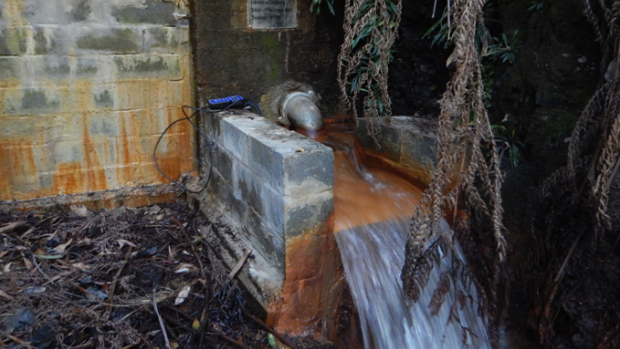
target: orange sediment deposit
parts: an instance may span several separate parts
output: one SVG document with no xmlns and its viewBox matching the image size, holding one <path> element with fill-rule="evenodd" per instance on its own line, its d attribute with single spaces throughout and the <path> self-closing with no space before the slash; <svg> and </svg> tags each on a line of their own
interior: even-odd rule
<svg viewBox="0 0 620 349">
<path fill-rule="evenodd" d="M 422 195 L 422 189 L 404 178 L 388 170 L 372 167 L 364 167 L 357 159 L 361 158 L 359 149 L 355 149 L 355 143 L 354 135 L 345 133 L 330 132 L 331 142 L 341 143 L 344 147 L 335 147 L 334 151 L 335 163 L 335 176 L 334 197 L 335 213 L 334 232 L 392 219 L 408 219 L 412 217 Z M 358 155 L 350 157 L 350 152 Z"/>
<path fill-rule="evenodd" d="M 344 278 L 342 264 L 335 238 L 332 232 L 333 226 L 333 215 L 326 223 L 315 231 L 310 231 L 289 240 L 286 247 L 286 278 L 280 299 L 272 305 L 268 313 L 267 324 L 274 327 L 278 332 L 303 337 L 309 336 L 319 341 L 329 340 L 339 348 L 355 348 L 362 347 L 361 338 L 347 284 Z"/>
</svg>

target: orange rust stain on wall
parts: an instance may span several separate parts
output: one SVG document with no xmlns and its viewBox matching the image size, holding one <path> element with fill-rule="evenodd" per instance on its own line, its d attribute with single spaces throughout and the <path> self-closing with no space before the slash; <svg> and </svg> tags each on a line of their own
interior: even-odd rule
<svg viewBox="0 0 620 349">
<path fill-rule="evenodd" d="M 11 137 L 0 142 L 0 184 L 2 188 L 0 200 L 20 199 L 25 197 L 23 190 L 27 183 L 36 182 L 37 166 L 35 162 L 32 145 L 24 142 L 20 137 Z"/>
<path fill-rule="evenodd" d="M 51 191 L 53 193 L 57 193 L 67 194 L 83 192 L 85 191 L 83 165 L 81 162 L 69 162 L 56 165 L 56 170 L 52 178 L 53 183 Z"/>
<path fill-rule="evenodd" d="M 193 153 L 191 145 L 192 136 L 191 127 L 188 122 L 184 121 L 176 124 L 170 129 L 160 144 L 166 143 L 165 151 L 162 151 L 162 148 L 158 148 L 157 157 L 158 164 L 161 170 L 167 175 L 175 180 L 183 173 L 193 169 L 193 163 L 186 160 L 192 158 Z M 181 109 L 177 109 L 167 114 L 167 125 L 184 117 Z M 163 183 L 169 182 L 161 174 L 157 173 L 161 179 Z"/>
<path fill-rule="evenodd" d="M 12 181 L 14 177 L 13 173 L 14 159 L 15 154 L 10 152 L 11 143 L 5 140 L 6 141 L 0 141 L 0 200 L 9 200 L 11 196 Z"/>
<path fill-rule="evenodd" d="M 107 188 L 107 181 L 104 167 L 101 166 L 100 157 L 92 142 L 90 133 L 88 123 L 84 123 L 83 137 L 84 145 L 84 151 L 86 171 L 86 183 L 85 187 L 90 191 L 99 191 Z"/>
<path fill-rule="evenodd" d="M 136 112 L 124 112 L 120 114 L 118 127 L 120 135 L 117 139 L 116 149 L 119 152 L 116 154 L 117 164 L 126 165 L 117 167 L 116 174 L 117 182 L 121 183 L 125 183 L 131 180 L 133 170 L 133 166 L 129 166 L 132 158 L 131 145 L 131 132 L 132 128 L 131 121 Z"/>
<path fill-rule="evenodd" d="M 338 348 L 350 348 L 361 347 L 359 329 L 356 324 L 356 315 L 352 306 L 336 241 L 332 232 L 333 226 L 333 217 L 317 231 L 310 231 L 288 241 L 286 247 L 286 278 L 282 292 L 281 299 L 273 305 L 268 314 L 267 322 L 281 332 L 299 336 L 312 336 L 318 340 L 329 340 L 336 344 Z"/>
</svg>

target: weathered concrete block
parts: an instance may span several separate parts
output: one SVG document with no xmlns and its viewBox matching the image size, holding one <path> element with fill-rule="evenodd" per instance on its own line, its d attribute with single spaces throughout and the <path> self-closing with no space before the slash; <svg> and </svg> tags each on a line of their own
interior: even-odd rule
<svg viewBox="0 0 620 349">
<path fill-rule="evenodd" d="M 436 133 L 437 127 L 436 123 L 427 120 L 410 117 L 396 116 L 391 118 L 389 123 L 381 124 L 381 134 L 377 135 L 377 140 L 382 148 L 377 149 L 372 138 L 366 134 L 366 121 L 360 118 L 356 134 L 362 146 L 385 157 L 409 174 L 413 178 L 418 180 L 423 184 L 428 185 L 431 180 L 432 173 L 437 163 L 437 137 Z"/>
<path fill-rule="evenodd" d="M 100 59 L 97 57 L 82 56 L 77 58 L 77 63 L 76 74 L 79 76 L 92 76 L 97 74 L 99 67 L 98 67 L 101 63 Z"/>
<path fill-rule="evenodd" d="M 287 244 L 289 240 L 305 234 L 315 234 L 325 228 L 333 210 L 334 158 L 332 149 L 306 137 L 278 126 L 264 118 L 246 111 L 230 111 L 213 115 L 203 114 L 201 126 L 217 145 L 214 156 L 213 184 L 209 188 L 219 203 L 229 207 L 225 211 L 241 220 L 239 238 L 243 243 L 237 242 L 225 248 L 238 251 L 243 245 L 253 249 L 271 266 L 258 268 L 249 276 L 250 288 L 274 290 L 274 279 L 283 281 L 276 283 L 276 291 L 282 286 L 285 276 Z M 270 298 L 262 295 L 256 298 L 266 306 Z M 202 173 L 207 173 L 208 165 L 205 157 Z"/>
<path fill-rule="evenodd" d="M 164 56 L 152 56 L 148 57 L 138 56 L 118 56 L 114 58 L 118 73 L 121 78 L 148 78 L 166 80 L 179 80 L 183 78 L 180 63 L 180 58 L 177 56 L 166 55 Z"/>
<path fill-rule="evenodd" d="M 224 112 L 213 117 L 221 117 L 221 146 L 230 151 L 235 157 L 255 170 L 255 164 L 251 162 L 250 153 L 254 151 L 253 148 L 256 147 L 262 149 L 264 157 L 270 157 L 269 151 L 258 143 L 253 143 L 253 138 L 251 134 L 256 131 L 270 129 L 274 128 L 272 124 L 263 118 L 253 114 L 247 113 L 230 113 Z M 278 154 L 273 155 L 277 158 Z"/>
<path fill-rule="evenodd" d="M 36 62 L 35 64 L 42 70 L 42 74 L 45 78 L 55 80 L 58 84 L 59 80 L 70 78 L 72 69 L 71 66 L 71 57 L 65 56 L 45 55 L 47 56 L 33 57 L 29 60 Z"/>
<path fill-rule="evenodd" d="M 4 79 L 19 78 L 21 75 L 21 62 L 22 62 L 19 58 L 13 57 L 0 57 L 0 80 Z M 0 87 L 4 87 L 1 82 Z"/>
<path fill-rule="evenodd" d="M 33 133 L 35 133 L 37 128 L 36 121 L 33 117 L 13 116 L 0 114 L 0 124 L 4 126 L 0 128 L 0 144 L 9 139 L 26 140 L 30 138 Z"/>
<path fill-rule="evenodd" d="M 372 149 L 382 154 L 391 160 L 398 161 L 400 157 L 400 139 L 401 141 L 400 131 L 391 124 L 383 123 L 380 126 L 380 133 L 375 136 L 379 146 L 378 147 L 373 139 L 367 133 L 366 125 L 367 121 L 360 118 L 358 121 L 358 126 L 356 130 L 356 133 L 360 142 L 364 147 Z"/>
<path fill-rule="evenodd" d="M 0 56 L 24 55 L 27 51 L 27 43 L 28 39 L 31 35 L 31 29 L 27 27 L 23 27 L 8 27 L 0 28 Z"/>
<path fill-rule="evenodd" d="M 333 151 L 329 148 L 323 146 L 319 147 L 316 142 L 305 142 L 301 139 L 300 146 L 296 152 L 284 158 L 284 194 L 294 197 L 298 197 L 308 195 L 308 193 L 320 193 L 327 190 L 332 190 L 334 183 L 334 158 Z"/>
<path fill-rule="evenodd" d="M 97 30 L 93 29 L 89 32 L 76 39 L 76 47 L 80 50 L 88 50 L 103 51 L 113 53 L 127 54 L 140 52 L 142 49 L 141 41 L 142 37 L 140 33 L 135 30 L 128 28 L 116 28 L 104 29 L 98 28 Z"/>
<path fill-rule="evenodd" d="M 206 168 L 202 168 L 204 172 L 205 170 L 207 174 L 209 170 L 207 166 L 213 161 L 213 167 L 217 169 L 218 173 L 225 179 L 229 181 L 233 180 L 233 159 L 231 155 L 227 150 L 223 148 L 218 149 L 213 151 L 210 158 L 207 156 L 205 156 L 204 163 Z"/>
<path fill-rule="evenodd" d="M 176 9 L 174 3 L 154 0 L 141 1 L 140 6 L 117 6 L 112 8 L 112 14 L 118 22 L 136 24 L 145 23 L 165 25 L 174 25 L 175 21 L 172 15 Z"/>
<path fill-rule="evenodd" d="M 118 137 L 122 135 L 119 129 L 119 118 L 118 113 L 115 113 L 105 113 L 93 114 L 89 115 L 87 122 L 88 122 L 88 128 L 91 136 L 96 137 Z"/>
<path fill-rule="evenodd" d="M 316 230 L 320 229 L 322 224 L 326 222 L 333 211 L 334 207 L 333 200 L 333 190 L 327 190 L 321 193 L 306 196 L 302 198 L 286 198 L 286 203 L 284 216 L 285 222 L 285 238 L 288 239 Z"/>
<path fill-rule="evenodd" d="M 22 0 L 22 12 L 18 14 L 18 9 L 12 8 L 10 16 L 22 16 L 27 21 L 32 24 L 65 24 L 67 23 L 62 6 L 58 6 L 57 2 L 51 1 L 47 1 L 43 2 L 34 0 Z"/>
<path fill-rule="evenodd" d="M 0 0 L 0 115 L 0 128 L 3 140 L 0 158 L 18 159 L 10 163 L 0 160 L 0 194 L 0 200 L 26 199 L 35 197 L 119 188 L 125 186 L 151 184 L 166 182 L 152 164 L 152 150 L 157 137 L 170 122 L 182 117 L 179 106 L 193 103 L 191 79 L 185 79 L 192 73 L 188 28 L 179 26 L 180 22 L 175 22 L 171 14 L 187 10 L 165 1 L 121 0 L 110 2 L 86 0 L 30 0 L 8 1 Z M 164 171 L 174 178 L 192 167 L 192 133 L 187 125 L 177 124 L 163 139 L 158 150 L 158 158 Z M 13 167 L 40 174 L 23 180 L 12 178 L 19 175 Z"/>
<path fill-rule="evenodd" d="M 155 27 L 147 30 L 145 34 L 145 52 L 166 53 L 177 53 L 181 49 L 187 49 L 189 42 L 189 28 L 169 27 Z"/>
<path fill-rule="evenodd" d="M 401 160 L 405 166 L 418 167 L 430 170 L 434 169 L 437 164 L 437 138 L 435 134 L 431 134 L 417 130 L 412 130 L 403 132 L 404 139 L 401 146 L 402 155 Z"/>
<path fill-rule="evenodd" d="M 283 236 L 266 224 L 260 215 L 249 205 L 242 221 L 243 227 L 241 228 L 247 241 L 254 251 L 261 255 L 274 267 L 281 271 L 280 273 L 284 276 L 285 258 L 285 245 Z"/>
<path fill-rule="evenodd" d="M 6 99 L 5 104 L 5 112 L 8 114 L 14 114 L 29 115 L 43 113 L 52 113 L 58 111 L 60 107 L 60 101 L 56 95 L 52 92 L 44 89 L 23 89 L 17 99 L 14 94 Z"/>
<path fill-rule="evenodd" d="M 114 93 L 114 89 L 110 89 L 104 88 L 98 86 L 97 88 L 93 89 L 93 100 L 94 104 L 98 109 L 107 110 L 113 109 L 114 105 L 114 100 L 116 99 Z M 112 92 L 109 91 L 112 90 Z"/>
</svg>

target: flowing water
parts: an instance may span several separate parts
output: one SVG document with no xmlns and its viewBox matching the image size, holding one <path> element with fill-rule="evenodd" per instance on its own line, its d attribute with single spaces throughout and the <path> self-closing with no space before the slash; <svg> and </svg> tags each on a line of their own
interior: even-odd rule
<svg viewBox="0 0 620 349">
<path fill-rule="evenodd" d="M 453 252 L 445 251 L 438 267 L 434 268 L 419 301 L 410 306 L 405 299 L 400 276 L 405 257 L 405 245 L 411 217 L 422 196 L 421 190 L 398 176 L 386 171 L 366 168 L 357 161 L 351 135 L 342 133 L 331 133 L 327 143 L 334 148 L 335 160 L 335 235 L 341 254 L 347 280 L 359 314 L 365 349 L 426 349 L 491 348 L 485 323 L 478 313 L 478 298 L 475 288 L 466 280 L 462 280 L 462 274 L 451 272 L 451 257 L 464 261 L 460 248 L 456 245 Z M 437 288 L 442 290 L 440 296 L 432 297 Z M 447 222 L 443 222 L 443 229 L 449 229 Z"/>
</svg>

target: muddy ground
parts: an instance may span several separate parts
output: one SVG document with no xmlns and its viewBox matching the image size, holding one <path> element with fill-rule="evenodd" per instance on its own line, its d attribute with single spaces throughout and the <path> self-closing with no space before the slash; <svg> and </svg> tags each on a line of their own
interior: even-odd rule
<svg viewBox="0 0 620 349">
<path fill-rule="evenodd" d="M 7 348 L 234 348 L 270 348 L 279 339 L 255 315 L 248 305 L 245 293 L 237 281 L 216 257 L 202 234 L 208 234 L 218 228 L 205 217 L 190 211 L 183 201 L 168 205 L 158 205 L 136 209 L 122 207 L 111 211 L 91 212 L 82 207 L 75 207 L 69 212 L 54 209 L 37 212 L 0 212 L 0 347 Z"/>
</svg>

